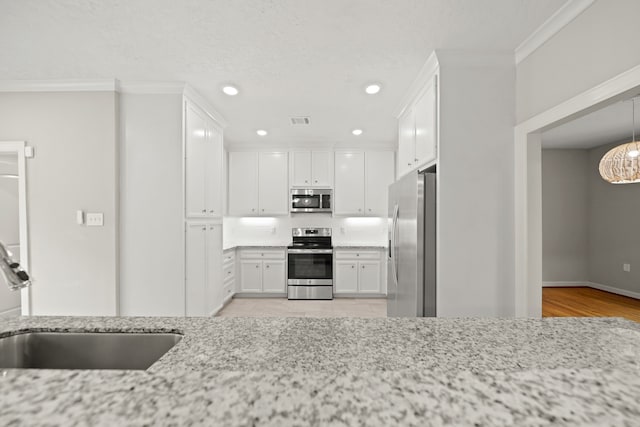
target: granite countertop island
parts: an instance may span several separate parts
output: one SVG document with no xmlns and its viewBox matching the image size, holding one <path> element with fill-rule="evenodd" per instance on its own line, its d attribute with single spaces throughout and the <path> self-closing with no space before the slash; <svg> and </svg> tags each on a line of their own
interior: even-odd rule
<svg viewBox="0 0 640 427">
<path fill-rule="evenodd" d="M 453 425 L 516 426 L 567 425 L 638 425 L 640 418 L 640 324 L 618 318 L 518 320 L 496 319 L 374 319 L 344 318 L 136 318 L 23 317 L 0 319 L 0 338 L 24 331 L 159 332 L 180 332 L 185 338 L 146 371 L 0 370 L 0 425 L 103 425 L 108 426 L 137 425 Z"/>
</svg>

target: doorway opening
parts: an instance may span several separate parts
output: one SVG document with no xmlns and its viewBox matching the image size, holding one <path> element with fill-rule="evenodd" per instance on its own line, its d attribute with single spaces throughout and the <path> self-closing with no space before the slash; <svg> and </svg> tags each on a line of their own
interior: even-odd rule
<svg viewBox="0 0 640 427">
<path fill-rule="evenodd" d="M 636 95 L 640 92 L 640 65 L 560 104 L 522 123 L 515 128 L 515 240 L 516 275 L 515 280 L 515 313 L 517 317 L 530 317 L 539 318 L 542 314 L 543 265 L 542 250 L 542 137 L 544 132 Z"/>
<path fill-rule="evenodd" d="M 0 239 L 10 252 L 13 260 L 20 263 L 25 270 L 29 271 L 27 220 L 26 185 L 25 142 L 21 141 L 16 142 L 0 142 L 0 209 L 3 213 L 0 217 Z M 19 291 L 12 291 L 0 276 L 0 316 L 23 315 L 30 315 L 30 289 L 26 288 Z"/>
</svg>

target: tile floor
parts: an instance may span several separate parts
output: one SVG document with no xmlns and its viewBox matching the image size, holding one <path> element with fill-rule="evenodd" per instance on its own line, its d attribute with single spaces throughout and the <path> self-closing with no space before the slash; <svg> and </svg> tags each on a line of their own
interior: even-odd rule
<svg viewBox="0 0 640 427">
<path fill-rule="evenodd" d="M 386 317 L 386 299 L 382 298 L 376 299 L 364 299 L 340 298 L 328 301 L 305 300 L 289 300 L 285 298 L 235 298 L 216 315 L 222 317 Z"/>
</svg>

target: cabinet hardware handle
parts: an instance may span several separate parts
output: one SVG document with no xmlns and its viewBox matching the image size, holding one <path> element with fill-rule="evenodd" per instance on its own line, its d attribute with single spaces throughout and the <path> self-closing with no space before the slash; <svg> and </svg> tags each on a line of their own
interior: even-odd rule
<svg viewBox="0 0 640 427">
<path fill-rule="evenodd" d="M 363 265 L 362 268 L 363 269 L 366 267 Z"/>
<path fill-rule="evenodd" d="M 415 158 L 414 161 L 417 162 L 420 160 L 417 158 Z"/>
<path fill-rule="evenodd" d="M 211 210 L 208 212 L 213 213 L 214 213 L 214 210 Z"/>
<path fill-rule="evenodd" d="M 202 213 L 206 213 L 206 209 L 202 209 Z"/>
<path fill-rule="evenodd" d="M 361 254 L 356 254 L 357 257 L 361 256 L 359 255 Z"/>
<path fill-rule="evenodd" d="M 256 265 L 256 268 L 259 268 L 259 265 Z"/>
<path fill-rule="evenodd" d="M 262 211 L 263 212 L 266 210 L 263 208 Z"/>
<path fill-rule="evenodd" d="M 305 180 L 305 183 L 308 183 L 308 180 Z"/>
<path fill-rule="evenodd" d="M 315 183 L 318 183 L 318 180 L 315 180 Z"/>
<path fill-rule="evenodd" d="M 371 213 L 372 209 L 371 208 L 368 209 Z"/>
<path fill-rule="evenodd" d="M 269 267 L 269 265 L 266 265 L 267 270 Z"/>
<path fill-rule="evenodd" d="M 410 166 L 414 165 L 411 163 L 406 164 L 409 166 Z"/>
<path fill-rule="evenodd" d="M 206 231 L 206 226 L 203 226 L 202 229 L 204 231 Z"/>
<path fill-rule="evenodd" d="M 352 265 L 351 268 L 354 269 L 355 267 L 356 266 Z"/>
</svg>

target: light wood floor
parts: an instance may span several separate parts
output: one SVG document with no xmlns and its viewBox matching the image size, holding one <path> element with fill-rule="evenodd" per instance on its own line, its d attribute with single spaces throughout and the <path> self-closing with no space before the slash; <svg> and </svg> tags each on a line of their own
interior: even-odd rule
<svg viewBox="0 0 640 427">
<path fill-rule="evenodd" d="M 554 287 L 552 288 L 543 288 L 543 296 L 542 307 L 543 317 L 623 317 L 640 323 L 640 300 L 586 287 Z"/>
<path fill-rule="evenodd" d="M 386 299 L 382 298 L 376 299 L 361 299 L 341 298 L 327 301 L 303 300 L 289 300 L 285 298 L 235 298 L 217 314 L 221 317 L 386 317 Z"/>
</svg>

